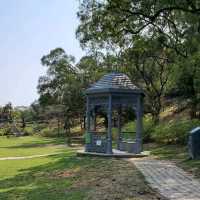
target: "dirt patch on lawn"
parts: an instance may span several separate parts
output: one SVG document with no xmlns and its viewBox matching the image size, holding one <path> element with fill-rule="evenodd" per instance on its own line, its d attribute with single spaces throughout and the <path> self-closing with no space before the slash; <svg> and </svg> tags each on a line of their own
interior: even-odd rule
<svg viewBox="0 0 200 200">
<path fill-rule="evenodd" d="M 148 186 L 143 177 L 134 165 L 124 160 L 118 159 L 107 159 L 95 158 L 91 160 L 91 163 L 96 163 L 91 166 L 87 166 L 77 173 L 75 177 L 75 181 L 71 189 L 74 190 L 83 190 L 87 191 L 87 197 L 83 200 L 152 200 L 165 199 L 160 196 Z"/>
<path fill-rule="evenodd" d="M 75 177 L 77 173 L 79 170 L 80 169 L 76 168 L 74 169 L 66 170 L 62 170 L 54 171 L 53 174 L 52 172 L 50 177 L 54 179 L 65 178 L 71 177 Z"/>
</svg>

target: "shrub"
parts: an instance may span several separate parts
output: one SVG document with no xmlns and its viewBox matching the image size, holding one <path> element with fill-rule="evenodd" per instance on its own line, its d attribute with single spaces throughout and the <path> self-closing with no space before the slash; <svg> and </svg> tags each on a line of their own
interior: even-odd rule
<svg viewBox="0 0 200 200">
<path fill-rule="evenodd" d="M 0 136 L 4 136 L 5 135 L 4 132 L 5 132 L 4 128 L 0 128 Z"/>
<path fill-rule="evenodd" d="M 142 137 L 144 142 L 148 142 L 152 141 L 151 135 L 154 129 L 154 126 L 153 121 L 150 115 L 146 115 L 143 119 L 143 129 L 144 129 Z M 126 132 L 124 133 L 123 134 L 123 138 L 128 139 L 133 139 L 135 138 L 136 126 L 136 120 L 134 121 L 130 121 L 123 126 L 122 131 L 122 132 Z M 117 128 L 114 128 L 112 129 L 113 133 L 113 138 L 116 139 L 117 137 Z M 129 133 L 126 133 L 127 131 Z"/>
<path fill-rule="evenodd" d="M 173 144 L 186 144 L 188 140 L 188 135 L 190 130 L 200 125 L 200 120 L 196 119 L 192 120 L 185 120 L 187 119 L 181 120 L 172 120 L 168 122 L 162 122 L 161 121 L 159 125 L 154 125 L 153 121 L 150 115 L 145 115 L 143 119 L 143 134 L 142 136 L 145 143 L 154 141 L 158 143 Z M 129 122 L 123 127 L 123 131 L 136 131 L 136 125 L 133 121 Z M 131 139 L 135 137 L 133 133 L 129 134 L 124 134 L 123 138 L 131 138 Z M 116 132 L 114 135 L 115 135 L 116 138 Z"/>
<path fill-rule="evenodd" d="M 126 124 L 125 125 L 122 129 L 122 133 L 123 131 L 126 133 L 123 133 L 123 138 L 128 139 L 134 139 L 135 138 L 135 134 L 136 128 L 135 121 L 130 121 Z"/>
<path fill-rule="evenodd" d="M 32 135 L 36 132 L 34 132 L 34 128 L 31 126 L 26 126 L 23 130 L 24 135 Z"/>
<path fill-rule="evenodd" d="M 146 142 L 150 142 L 154 139 L 151 137 L 153 132 L 154 132 L 155 125 L 154 124 L 151 116 L 149 115 L 145 115 L 143 119 L 143 141 Z"/>
<path fill-rule="evenodd" d="M 33 126 L 34 133 L 35 132 L 39 132 L 44 129 L 45 129 L 47 125 L 45 124 L 39 123 L 35 123 Z"/>
<path fill-rule="evenodd" d="M 60 129 L 59 135 L 58 133 L 58 128 L 53 128 L 45 127 L 47 128 L 43 128 L 40 132 L 40 135 L 46 137 L 54 137 L 63 136 L 64 134 L 64 130 L 62 129 Z"/>
<path fill-rule="evenodd" d="M 186 144 L 188 140 L 188 136 L 189 132 L 192 128 L 194 128 L 200 124 L 200 121 L 196 119 L 192 120 L 176 120 L 174 121 L 172 120 L 167 123 L 162 123 L 156 126 L 152 134 L 152 137 L 156 142 L 161 143 L 180 144 Z"/>
<path fill-rule="evenodd" d="M 4 126 L 0 128 L 0 135 L 3 136 L 10 135 L 11 133 L 11 128 L 9 124 L 5 124 Z"/>
<path fill-rule="evenodd" d="M 47 127 L 45 129 L 44 127 L 41 131 L 40 129 L 40 135 L 46 137 L 52 137 L 53 135 L 53 130 L 51 128 Z"/>
</svg>

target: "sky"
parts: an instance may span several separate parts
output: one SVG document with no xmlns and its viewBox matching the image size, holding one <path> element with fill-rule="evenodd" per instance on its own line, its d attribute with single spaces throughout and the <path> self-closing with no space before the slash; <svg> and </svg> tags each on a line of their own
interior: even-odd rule
<svg viewBox="0 0 200 200">
<path fill-rule="evenodd" d="M 11 101 L 14 106 L 22 106 L 20 105 L 28 106 L 35 100 L 38 98 L 37 89 L 38 77 L 45 74 L 45 67 L 41 65 L 40 60 L 43 55 L 48 54 L 50 50 L 61 46 L 66 52 L 68 54 L 75 56 L 77 62 L 84 53 L 80 47 L 79 43 L 75 36 L 75 32 L 79 22 L 75 13 L 78 11 L 78 0 L 0 0 L 0 105 L 3 105 Z"/>
</svg>

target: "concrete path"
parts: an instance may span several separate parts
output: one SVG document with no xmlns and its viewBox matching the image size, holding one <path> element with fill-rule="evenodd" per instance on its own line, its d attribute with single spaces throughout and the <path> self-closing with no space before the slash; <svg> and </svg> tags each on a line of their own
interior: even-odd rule
<svg viewBox="0 0 200 200">
<path fill-rule="evenodd" d="M 59 153 L 52 153 L 50 154 L 33 155 L 31 156 L 15 157 L 4 157 L 0 158 L 0 161 L 5 160 L 16 160 L 27 159 L 36 158 L 49 156 L 54 155 L 61 154 Z"/>
<path fill-rule="evenodd" d="M 130 158 L 128 160 L 135 164 L 135 165 L 142 173 L 145 177 L 147 182 L 149 183 L 152 188 L 156 190 L 163 196 L 170 200 L 200 200 L 200 182 L 196 180 L 190 175 L 178 167 L 174 164 L 168 161 L 162 161 L 151 159 L 140 159 Z"/>
</svg>

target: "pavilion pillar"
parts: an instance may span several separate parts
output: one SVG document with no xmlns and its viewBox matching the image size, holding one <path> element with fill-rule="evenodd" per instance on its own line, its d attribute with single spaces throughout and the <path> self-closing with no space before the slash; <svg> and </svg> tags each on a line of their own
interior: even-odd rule
<svg viewBox="0 0 200 200">
<path fill-rule="evenodd" d="M 85 135 L 86 134 L 85 149 L 86 152 L 89 151 L 90 146 L 90 142 L 89 144 L 91 138 L 90 127 L 90 115 L 89 102 L 89 98 L 87 95 L 86 113 L 86 131 Z"/>
<path fill-rule="evenodd" d="M 117 149 L 120 150 L 120 144 L 122 139 L 121 130 L 121 104 L 120 107 L 118 111 L 118 122 L 117 120 L 118 134 L 117 145 Z"/>
<path fill-rule="evenodd" d="M 136 140 L 135 138 L 136 142 L 136 147 L 135 151 L 137 151 L 134 153 L 140 153 L 142 150 L 142 138 L 143 124 L 142 120 L 143 112 L 143 106 L 142 104 L 143 100 L 141 96 L 138 96 L 137 100 L 136 113 Z"/>
<path fill-rule="evenodd" d="M 108 123 L 107 136 L 107 149 L 106 153 L 108 154 L 112 154 L 112 98 L 111 94 L 109 95 L 108 108 L 107 115 L 108 119 Z"/>
<path fill-rule="evenodd" d="M 95 131 L 96 131 L 96 110 L 94 106 L 94 109 L 92 111 L 92 130 Z"/>
</svg>

